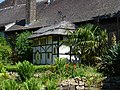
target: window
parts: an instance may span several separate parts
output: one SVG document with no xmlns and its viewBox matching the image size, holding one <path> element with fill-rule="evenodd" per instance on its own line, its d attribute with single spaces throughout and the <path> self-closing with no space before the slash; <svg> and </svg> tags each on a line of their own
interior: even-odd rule
<svg viewBox="0 0 120 90">
<path fill-rule="evenodd" d="M 59 36 L 53 36 L 53 41 L 58 41 L 59 40 Z"/>
<path fill-rule="evenodd" d="M 63 40 L 63 36 L 60 36 L 60 40 Z"/>
<path fill-rule="evenodd" d="M 38 38 L 37 40 L 36 38 L 33 42 L 34 47 L 35 46 L 38 46 L 39 44 Z"/>
<path fill-rule="evenodd" d="M 46 38 L 41 38 L 40 40 L 40 44 L 43 45 L 47 44 L 46 43 Z"/>
</svg>

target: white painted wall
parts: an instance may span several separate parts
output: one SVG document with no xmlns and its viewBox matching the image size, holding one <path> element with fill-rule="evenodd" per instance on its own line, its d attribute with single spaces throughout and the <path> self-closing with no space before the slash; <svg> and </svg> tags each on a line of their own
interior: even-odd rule
<svg viewBox="0 0 120 90">
<path fill-rule="evenodd" d="M 5 25 L 5 31 L 6 31 L 11 27 L 16 24 L 15 23 L 14 21 L 13 23 L 12 23 Z"/>
<path fill-rule="evenodd" d="M 57 48 L 58 46 L 57 46 L 57 41 L 54 41 L 53 44 L 56 44 L 56 45 L 53 45 L 53 49 L 51 45 L 42 46 L 42 49 L 40 46 L 36 47 L 33 47 L 33 52 L 36 52 L 37 50 L 42 53 L 42 60 L 39 60 L 41 61 L 37 64 L 43 63 L 41 64 L 45 64 L 45 59 L 49 65 L 50 64 L 52 63 L 52 57 L 53 57 L 53 62 L 54 64 L 54 59 L 58 56 L 54 54 L 58 54 L 57 53 L 56 49 L 57 50 L 56 46 Z M 70 59 L 71 58 L 72 61 L 76 60 L 76 59 L 75 55 L 73 55 L 70 57 L 69 52 L 70 54 L 70 47 L 66 45 L 63 45 L 59 46 L 59 57 L 60 58 L 67 58 L 69 61 Z M 52 38 L 51 36 L 48 37 L 48 43 L 46 38 L 46 43 L 48 44 L 52 44 Z M 48 60 L 47 55 L 47 53 L 48 53 L 51 52 L 53 52 L 53 56 L 52 55 L 52 53 L 50 53 L 50 58 Z M 33 63 L 35 63 L 36 62 L 34 57 L 33 59 Z M 80 59 L 78 58 L 77 58 L 78 61 Z M 43 38 L 40 39 L 38 40 L 41 40 Z M 64 40 L 66 39 L 65 37 Z M 40 42 L 39 45 L 41 44 Z M 46 49 L 48 50 L 44 50 L 45 49 Z M 45 51 L 47 52 L 46 54 Z M 44 38 L 46 37 L 42 37 Z M 55 50 L 55 53 L 54 52 Z"/>
<path fill-rule="evenodd" d="M 70 53 L 70 47 L 66 45 L 61 45 L 59 48 L 59 57 L 62 58 L 68 58 L 66 59 L 70 60 L 70 55 L 65 55 L 65 53 Z M 71 61 L 74 62 L 74 60 L 77 60 L 75 59 L 79 60 L 79 58 L 74 55 L 71 56 Z M 67 39 L 64 35 L 63 39 L 66 40 Z"/>
</svg>

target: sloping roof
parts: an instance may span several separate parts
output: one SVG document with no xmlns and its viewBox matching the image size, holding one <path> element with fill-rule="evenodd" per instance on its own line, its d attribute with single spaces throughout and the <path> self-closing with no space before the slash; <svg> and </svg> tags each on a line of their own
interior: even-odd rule
<svg viewBox="0 0 120 90">
<path fill-rule="evenodd" d="M 17 22 L 15 21 L 25 19 L 25 4 L 20 4 L 22 5 L 18 5 L 14 7 L 13 6 L 2 9 L 0 9 L 0 25 L 4 25 L 12 22 Z"/>
<path fill-rule="evenodd" d="M 18 21 L 17 22 L 21 20 L 24 20 L 26 17 L 26 13 L 25 15 L 26 11 L 25 12 L 26 8 L 25 6 L 27 5 L 23 4 L 19 4 L 21 5 L 12 6 L 1 9 L 0 10 L 0 26 L 3 26 L 10 23 L 14 22 Z M 39 9 L 40 12 L 46 5 L 45 6 L 44 2 L 37 2 L 37 13 Z M 23 29 L 26 29 L 26 27 L 24 28 L 23 26 L 19 25 L 14 25 L 16 26 L 12 29 L 19 29 L 23 27 Z M 35 24 L 38 22 L 33 23 Z M 40 0 L 36 0 L 38 1 Z M 38 17 L 38 14 L 37 15 Z"/>
<path fill-rule="evenodd" d="M 84 21 L 91 20 L 97 17 L 105 18 L 112 17 L 118 15 L 120 15 L 119 13 L 120 7 L 120 0 L 55 0 L 55 2 L 49 5 L 39 4 L 37 6 L 37 22 L 31 24 L 29 27 L 35 26 L 39 26 L 39 27 L 52 25 L 61 21 L 66 20 L 64 21 L 76 22 L 80 22 Z M 25 13 L 24 15 L 25 9 L 25 5 L 21 6 L 18 10 L 15 10 L 15 13 L 17 13 L 18 16 L 17 16 L 14 14 L 8 12 L 11 12 L 8 10 L 7 12 L 6 10 L 2 12 L 0 10 L 0 14 L 1 16 L 1 13 L 8 13 L 10 14 L 7 16 L 2 16 L 2 18 L 0 17 L 0 24 L 7 22 L 13 21 L 18 19 L 20 20 L 24 18 L 25 20 Z M 12 26 L 8 31 L 12 31 L 12 27 L 13 28 Z M 18 29 L 16 25 L 14 29 Z M 18 25 L 20 30 L 21 27 Z M 7 20 L 4 18 L 8 18 Z M 24 29 L 23 25 L 22 28 Z M 14 17 L 16 18 L 13 18 Z"/>
<path fill-rule="evenodd" d="M 64 20 L 74 22 L 79 22 L 94 19 L 92 18 L 104 15 L 108 15 L 108 13 L 110 17 L 111 14 L 117 13 L 120 9 L 120 0 L 59 0 L 57 1 L 52 5 L 46 8 L 42 11 L 39 11 L 38 17 L 40 17 L 41 23 L 44 19 L 44 23 L 45 21 L 46 25 L 49 24 L 55 24 L 53 23 L 58 22 Z"/>
<path fill-rule="evenodd" d="M 26 4 L 25 3 L 26 0 L 4 0 L 4 1 L 0 3 L 0 9 L 12 6 L 14 5 L 14 1 L 16 1 L 17 6 L 18 5 L 22 4 Z"/>
<path fill-rule="evenodd" d="M 63 21 L 58 24 L 49 26 L 50 27 L 45 27 L 38 30 L 33 33 L 34 34 L 30 36 L 29 39 L 36 38 L 41 36 L 54 35 L 66 35 L 68 30 L 71 31 L 75 30 L 75 25 L 67 21 Z"/>
</svg>

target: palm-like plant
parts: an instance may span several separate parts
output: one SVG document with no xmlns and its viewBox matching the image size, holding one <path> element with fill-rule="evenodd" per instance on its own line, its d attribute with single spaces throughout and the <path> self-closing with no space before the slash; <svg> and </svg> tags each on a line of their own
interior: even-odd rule
<svg viewBox="0 0 120 90">
<path fill-rule="evenodd" d="M 115 75 L 119 76 L 120 74 L 120 66 L 119 68 L 120 64 L 120 43 L 116 43 L 118 44 L 113 45 L 107 50 L 105 54 L 102 58 L 103 58 L 100 68 L 100 70 L 104 71 L 105 74 L 110 75 Z"/>
<path fill-rule="evenodd" d="M 73 47 L 76 54 L 77 55 L 79 55 L 82 61 L 82 63 L 91 65 L 95 65 L 98 60 L 100 60 L 100 56 L 102 55 L 103 51 L 105 51 L 106 47 L 105 49 L 107 42 L 107 34 L 105 30 L 100 29 L 100 27 L 90 24 L 85 24 L 87 25 L 82 26 L 73 32 L 68 32 L 68 34 L 67 38 L 68 38 L 65 42 L 64 40 L 65 44 L 66 44 Z M 78 52 L 80 51 L 81 53 Z"/>
</svg>

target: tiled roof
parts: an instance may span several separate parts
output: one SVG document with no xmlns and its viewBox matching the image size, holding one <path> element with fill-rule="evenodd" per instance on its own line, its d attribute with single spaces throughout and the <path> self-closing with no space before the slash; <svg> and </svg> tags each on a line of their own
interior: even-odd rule
<svg viewBox="0 0 120 90">
<path fill-rule="evenodd" d="M 52 35 L 66 35 L 67 34 L 67 30 L 71 31 L 75 30 L 75 25 L 67 21 L 63 21 L 58 24 L 52 25 L 48 27 L 44 27 L 34 32 L 33 35 L 32 35 L 28 38 L 30 39 L 43 36 Z"/>
<path fill-rule="evenodd" d="M 120 7 L 120 0 L 55 0 L 55 2 L 49 5 L 45 5 L 44 3 L 38 3 L 37 6 L 37 22 L 31 24 L 29 27 L 40 27 L 52 25 L 58 23 L 63 20 L 73 22 L 80 22 L 84 21 L 91 20 L 97 17 L 104 18 L 112 17 L 118 15 L 120 15 L 119 13 Z M 6 10 L 0 11 L 0 24 L 16 21 L 14 20 L 20 20 L 25 19 L 25 5 L 20 6 L 18 7 L 14 7 L 10 9 Z M 12 31 L 13 26 L 7 31 Z M 21 27 L 18 25 L 15 26 L 19 26 L 19 29 L 21 29 Z M 13 29 L 18 29 L 17 27 Z M 22 28 L 22 29 L 24 29 L 23 25 Z M 4 16 L 1 16 L 2 15 Z"/>
</svg>

